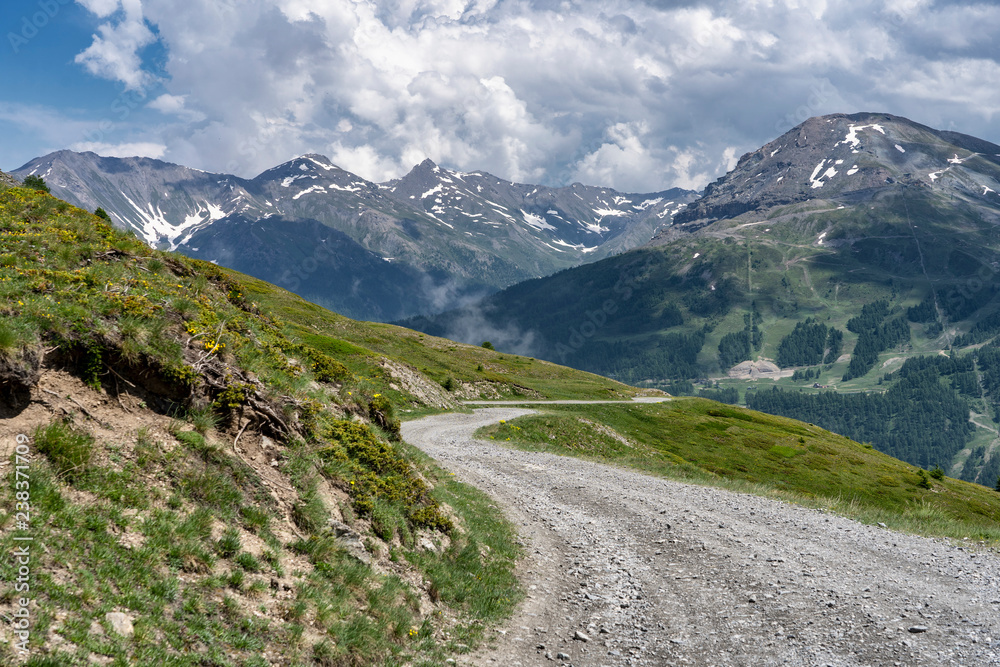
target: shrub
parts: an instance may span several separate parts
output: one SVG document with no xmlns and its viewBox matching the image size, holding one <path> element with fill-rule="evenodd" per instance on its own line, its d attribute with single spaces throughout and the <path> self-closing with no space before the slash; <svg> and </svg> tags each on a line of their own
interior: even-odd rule
<svg viewBox="0 0 1000 667">
<path fill-rule="evenodd" d="M 493 344 L 489 341 L 484 341 L 481 345 L 482 348 L 490 350 L 494 350 L 495 349 Z"/>
<path fill-rule="evenodd" d="M 932 487 L 930 482 L 926 471 L 921 469 L 918 472 L 919 481 L 918 479 L 917 486 L 920 488 L 927 489 L 931 489 Z"/>
<path fill-rule="evenodd" d="M 92 457 L 94 439 L 88 432 L 75 428 L 68 422 L 62 420 L 57 420 L 44 427 L 37 428 L 34 435 L 36 449 L 48 458 L 52 463 L 58 474 L 71 479 L 78 477 L 88 466 Z"/>
<path fill-rule="evenodd" d="M 450 392 L 454 391 L 456 384 L 455 380 L 452 376 L 448 376 L 442 384 L 443 388 Z"/>
<path fill-rule="evenodd" d="M 47 193 L 51 192 L 49 188 L 42 177 L 35 175 L 28 175 L 23 182 L 24 187 Z"/>
<path fill-rule="evenodd" d="M 942 480 L 944 477 L 944 472 L 939 466 L 935 466 L 935 467 L 930 473 L 930 477 L 936 480 Z"/>
<path fill-rule="evenodd" d="M 98 207 L 94 212 L 94 215 L 103 219 L 110 222 L 110 216 L 102 207 Z"/>
</svg>

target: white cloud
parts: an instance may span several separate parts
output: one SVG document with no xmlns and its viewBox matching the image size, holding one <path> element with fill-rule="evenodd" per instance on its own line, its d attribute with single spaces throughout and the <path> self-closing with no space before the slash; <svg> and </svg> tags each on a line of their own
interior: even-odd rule
<svg viewBox="0 0 1000 667">
<path fill-rule="evenodd" d="M 969 121 L 961 130 L 990 138 L 990 120 L 1000 105 L 994 83 L 1000 74 L 992 37 L 1000 27 L 1000 8 L 969 2 L 859 0 L 851 3 L 780 0 L 648 3 L 620 0 L 582 0 L 561 4 L 546 0 L 374 0 L 367 2 L 296 0 L 77 0 L 99 17 L 98 35 L 78 59 L 91 72 L 136 89 L 155 79 L 140 63 L 141 50 L 158 38 L 166 51 L 164 91 L 148 106 L 169 116 L 169 123 L 144 135 L 166 146 L 166 158 L 194 166 L 249 176 L 304 151 L 325 152 L 343 167 L 377 181 L 400 175 L 425 157 L 461 170 L 488 170 L 504 178 L 560 184 L 581 180 L 634 191 L 703 186 L 738 158 L 809 116 L 838 111 L 883 110 L 930 124 Z"/>
<path fill-rule="evenodd" d="M 93 13 L 99 18 L 106 18 L 115 12 L 120 8 L 121 4 L 120 0 L 77 0 L 78 3 Z"/>
<path fill-rule="evenodd" d="M 148 28 L 144 19 L 141 0 L 118 0 L 114 3 L 107 0 L 79 0 L 82 4 L 102 19 L 120 14 L 117 20 L 101 24 L 89 47 L 75 57 L 75 61 L 92 74 L 123 83 L 127 89 L 135 90 L 140 89 L 151 81 L 153 77 L 143 69 L 138 51 L 156 41 L 153 32 Z"/>
<path fill-rule="evenodd" d="M 105 157 L 146 157 L 160 159 L 166 152 L 166 145 L 150 142 L 135 142 L 116 144 L 97 142 L 79 142 L 70 146 L 71 150 L 83 152 L 91 151 Z"/>
<path fill-rule="evenodd" d="M 186 107 L 186 96 L 180 95 L 162 94 L 149 102 L 146 106 L 167 115 L 175 116 L 182 119 L 196 122 L 206 119 L 203 113 L 191 110 Z"/>
</svg>

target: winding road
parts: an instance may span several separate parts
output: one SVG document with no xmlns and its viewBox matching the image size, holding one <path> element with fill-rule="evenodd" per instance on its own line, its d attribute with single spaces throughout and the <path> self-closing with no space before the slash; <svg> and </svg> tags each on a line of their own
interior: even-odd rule
<svg viewBox="0 0 1000 667">
<path fill-rule="evenodd" d="M 403 436 L 461 479 L 492 495 L 519 529 L 527 553 L 520 571 L 528 596 L 512 620 L 496 633 L 496 645 L 472 655 L 456 657 L 459 665 L 529 666 L 794 665 L 810 666 L 887 665 L 1000 665 L 1000 558 L 997 553 L 904 534 L 765 498 L 675 482 L 573 458 L 512 450 L 471 437 L 479 426 L 532 413 L 527 409 L 505 407 L 476 410 L 473 414 L 441 414 L 403 424 Z"/>
</svg>

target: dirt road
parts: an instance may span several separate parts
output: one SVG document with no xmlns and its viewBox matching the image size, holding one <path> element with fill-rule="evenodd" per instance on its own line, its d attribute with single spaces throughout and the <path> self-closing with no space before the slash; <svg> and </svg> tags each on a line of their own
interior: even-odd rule
<svg viewBox="0 0 1000 667">
<path fill-rule="evenodd" d="M 673 482 L 570 458 L 511 450 L 470 437 L 478 426 L 531 413 L 527 409 L 495 408 L 468 414 L 444 414 L 403 424 L 403 437 L 437 459 L 443 466 L 495 497 L 521 532 L 528 553 L 521 571 L 529 596 L 512 621 L 497 634 L 497 646 L 473 656 L 459 656 L 459 665 L 573 665 L 577 667 L 633 665 L 837 665 L 1000 665 L 1000 556 L 856 523 L 830 514 L 756 497 Z"/>
</svg>

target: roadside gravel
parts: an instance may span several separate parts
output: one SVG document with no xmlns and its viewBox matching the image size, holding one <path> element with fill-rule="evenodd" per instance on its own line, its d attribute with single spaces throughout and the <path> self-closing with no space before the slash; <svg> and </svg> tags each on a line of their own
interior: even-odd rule
<svg viewBox="0 0 1000 667">
<path fill-rule="evenodd" d="M 908 665 L 1000 665 L 1000 558 L 997 554 L 864 525 L 830 514 L 759 497 L 679 483 L 572 458 L 513 450 L 470 437 L 480 426 L 532 413 L 528 409 L 492 408 L 469 414 L 444 414 L 402 424 L 404 439 L 428 453 L 460 478 L 493 495 L 520 530 L 527 554 L 520 571 L 529 596 L 507 627 L 498 630 L 496 647 L 458 659 L 458 664 L 611 666 L 710 665 Z"/>
</svg>

